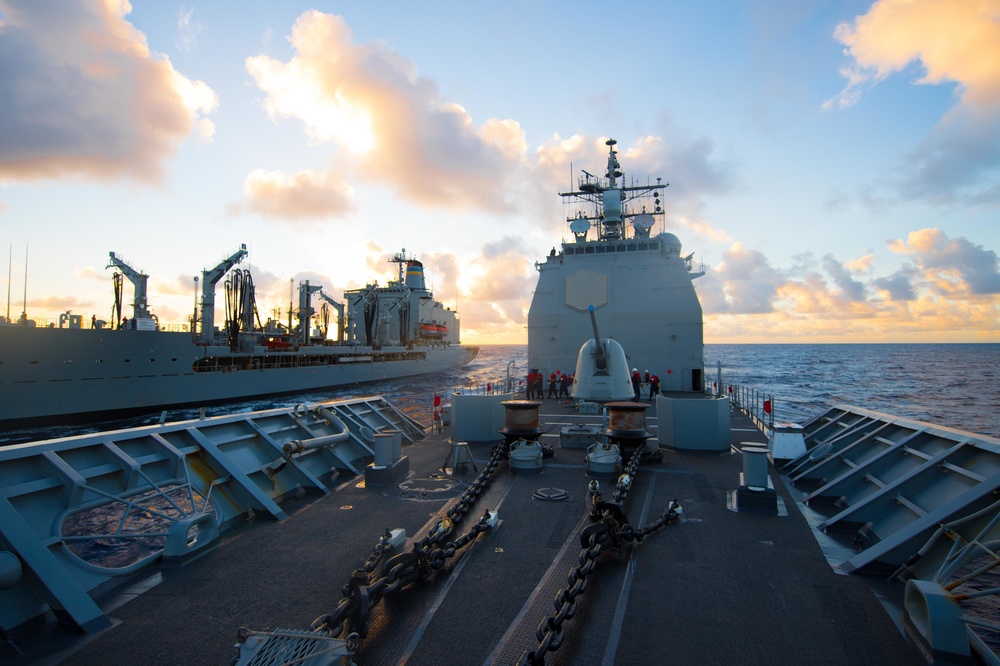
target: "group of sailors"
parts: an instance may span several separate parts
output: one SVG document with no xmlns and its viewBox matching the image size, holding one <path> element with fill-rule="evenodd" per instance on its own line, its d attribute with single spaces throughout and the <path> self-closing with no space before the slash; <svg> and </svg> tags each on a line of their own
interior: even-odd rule
<svg viewBox="0 0 1000 666">
<path fill-rule="evenodd" d="M 548 399 L 570 398 L 569 389 L 573 382 L 574 377 L 556 370 L 548 375 Z M 535 368 L 528 372 L 526 387 L 526 398 L 540 400 L 546 398 L 544 391 L 545 375 Z"/>
<path fill-rule="evenodd" d="M 558 370 L 551 372 L 548 377 L 548 390 L 547 397 L 544 390 L 545 378 L 544 373 L 536 369 L 532 369 L 528 374 L 526 382 L 526 398 L 532 400 L 570 398 L 569 388 L 573 383 L 574 379 L 572 375 L 565 374 Z M 655 374 L 651 374 L 648 369 L 641 375 L 637 368 L 632 368 L 631 378 L 634 394 L 633 399 L 637 402 L 642 399 L 644 386 L 648 394 L 647 400 L 653 401 L 655 397 L 660 394 L 660 378 Z"/>
<path fill-rule="evenodd" d="M 660 394 L 660 381 L 657 375 L 651 375 L 648 369 L 642 376 L 637 368 L 632 368 L 631 378 L 634 394 L 634 401 L 641 401 L 642 389 L 644 385 L 648 387 L 648 400 L 652 401 L 656 395 Z"/>
</svg>

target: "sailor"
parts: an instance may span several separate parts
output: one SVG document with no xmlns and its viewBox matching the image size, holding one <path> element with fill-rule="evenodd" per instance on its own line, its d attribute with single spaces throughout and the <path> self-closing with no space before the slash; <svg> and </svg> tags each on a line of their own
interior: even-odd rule
<svg viewBox="0 0 1000 666">
<path fill-rule="evenodd" d="M 649 384 L 650 382 L 650 378 L 651 378 L 649 370 L 645 370 L 643 381 L 644 384 Z"/>
<path fill-rule="evenodd" d="M 548 399 L 555 399 L 557 396 L 557 391 L 556 387 L 557 379 L 557 375 L 558 371 L 554 372 L 551 372 L 549 376 L 548 395 Z"/>
<path fill-rule="evenodd" d="M 95 315 L 92 315 L 92 329 L 96 329 L 97 327 L 96 313 Z"/>
<path fill-rule="evenodd" d="M 633 386 L 634 394 L 634 401 L 638 402 L 640 400 L 641 376 L 636 367 L 632 369 L 631 381 Z"/>
<path fill-rule="evenodd" d="M 649 386 L 649 400 L 652 401 L 656 395 L 659 395 L 660 391 L 660 381 L 657 375 L 654 374 L 650 379 Z"/>
<path fill-rule="evenodd" d="M 530 370 L 527 377 L 526 394 L 526 399 L 530 400 L 534 398 L 535 384 L 535 370 Z"/>
<path fill-rule="evenodd" d="M 571 386 L 572 378 L 567 374 L 562 374 L 560 377 L 559 398 L 564 398 L 562 397 L 568 398 L 570 397 L 569 390 L 570 384 Z"/>
</svg>

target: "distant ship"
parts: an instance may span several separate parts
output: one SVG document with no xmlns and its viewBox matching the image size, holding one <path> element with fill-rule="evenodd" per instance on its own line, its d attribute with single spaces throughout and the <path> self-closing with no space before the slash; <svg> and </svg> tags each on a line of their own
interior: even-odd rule
<svg viewBox="0 0 1000 666">
<path fill-rule="evenodd" d="M 94 318 L 87 329 L 80 315 L 61 314 L 58 327 L 38 327 L 24 316 L 17 322 L 0 321 L 0 425 L 10 426 L 98 419 L 184 406 L 198 406 L 266 395 L 288 394 L 451 370 L 468 364 L 478 355 L 478 347 L 461 345 L 459 314 L 436 300 L 425 284 L 422 262 L 401 252 L 390 260 L 399 266 L 399 278 L 382 287 L 377 282 L 345 292 L 343 304 L 323 293 L 322 286 L 303 281 L 298 284 L 298 306 L 285 325 L 270 319 L 261 325 L 250 272 L 235 267 L 248 255 L 245 245 L 214 267 L 202 272 L 200 301 L 189 332 L 165 332 L 147 306 L 147 276 L 111 252 L 108 268 L 115 267 L 115 305 L 110 326 Z M 215 288 L 226 274 L 226 323 L 219 331 L 215 324 Z M 123 279 L 131 281 L 135 292 L 131 316 L 121 317 Z M 312 318 L 319 313 L 327 323 L 331 307 L 337 311 L 337 328 L 328 340 L 324 324 L 314 331 Z M 320 313 L 312 305 L 313 294 L 325 302 Z"/>
</svg>

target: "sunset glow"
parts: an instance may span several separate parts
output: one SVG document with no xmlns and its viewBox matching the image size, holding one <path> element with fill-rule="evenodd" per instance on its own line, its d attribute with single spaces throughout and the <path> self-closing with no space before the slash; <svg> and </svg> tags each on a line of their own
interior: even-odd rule
<svg viewBox="0 0 1000 666">
<path fill-rule="evenodd" d="M 6 313 L 54 323 L 66 311 L 107 319 L 112 299 L 108 251 L 133 259 L 150 277 L 149 303 L 161 322 L 182 327 L 192 310 L 194 276 L 246 242 L 261 312 L 288 312 L 289 283 L 307 279 L 331 294 L 395 277 L 388 259 L 402 249 L 421 260 L 435 297 L 461 313 L 463 343 L 524 343 L 537 262 L 570 237 L 559 193 L 571 188 L 582 170 L 603 174 L 607 138 L 615 137 L 626 179 L 664 178 L 665 227 L 706 274 L 694 281 L 705 311 L 705 342 L 1000 342 L 1000 0 L 879 0 L 859 5 L 725 2 L 711 10 L 694 4 L 644 3 L 596 22 L 604 4 L 533 3 L 414 6 L 410 3 L 219 2 L 198 4 L 91 0 L 63 4 L 0 0 L 0 86 L 9 101 L 0 105 L 0 224 L 11 264 Z"/>
</svg>

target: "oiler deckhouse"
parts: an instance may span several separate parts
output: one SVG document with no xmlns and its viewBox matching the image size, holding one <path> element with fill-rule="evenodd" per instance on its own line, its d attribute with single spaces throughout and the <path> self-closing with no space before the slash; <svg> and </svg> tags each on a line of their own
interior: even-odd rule
<svg viewBox="0 0 1000 666">
<path fill-rule="evenodd" d="M 583 171 L 574 191 L 559 194 L 575 208 L 567 220 L 573 238 L 536 265 L 539 276 L 528 317 L 529 367 L 547 374 L 565 368 L 572 372 L 580 346 L 587 342 L 590 329 L 588 307 L 593 306 L 603 334 L 621 343 L 631 367 L 657 375 L 663 391 L 701 391 L 703 382 L 703 327 L 702 310 L 692 281 L 705 272 L 692 270 L 692 254 L 682 257 L 680 239 L 665 231 L 651 233 L 665 218 L 660 197 L 666 183 L 627 184 L 617 157 L 616 140 L 608 139 L 609 155 L 604 178 Z"/>
<path fill-rule="evenodd" d="M 422 262 L 406 256 L 405 248 L 389 260 L 398 266 L 398 280 L 391 280 L 386 287 L 379 287 L 377 283 L 369 284 L 361 289 L 345 291 L 344 295 L 347 303 L 347 337 L 357 343 L 378 348 L 386 345 L 411 347 L 442 344 L 459 345 L 459 322 L 457 312 L 434 300 L 433 293 L 426 287 Z"/>
</svg>

